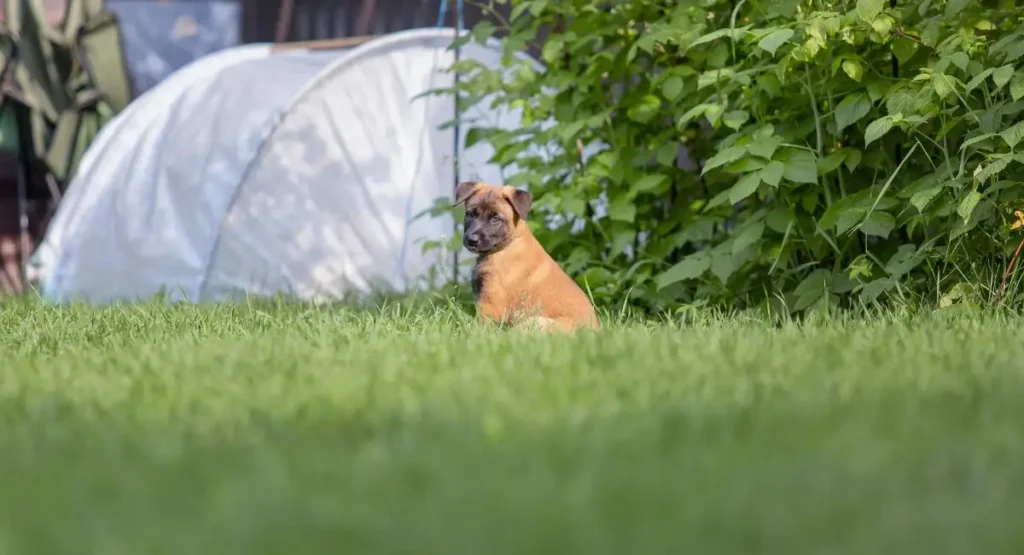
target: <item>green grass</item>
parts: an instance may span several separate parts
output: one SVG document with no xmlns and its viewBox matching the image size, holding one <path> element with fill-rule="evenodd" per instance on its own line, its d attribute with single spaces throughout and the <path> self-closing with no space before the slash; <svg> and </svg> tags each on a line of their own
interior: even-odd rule
<svg viewBox="0 0 1024 555">
<path fill-rule="evenodd" d="M 1024 320 L 994 315 L 870 319 L 799 326 L 710 318 L 685 326 L 614 323 L 601 332 L 557 338 L 479 329 L 463 314 L 447 309 L 405 311 L 399 306 L 376 312 L 296 306 L 125 307 L 102 310 L 45 308 L 33 302 L 0 303 L 0 553 L 200 554 L 323 553 L 549 554 L 660 553 L 998 554 L 1024 552 L 1020 497 L 1024 489 Z"/>
</svg>

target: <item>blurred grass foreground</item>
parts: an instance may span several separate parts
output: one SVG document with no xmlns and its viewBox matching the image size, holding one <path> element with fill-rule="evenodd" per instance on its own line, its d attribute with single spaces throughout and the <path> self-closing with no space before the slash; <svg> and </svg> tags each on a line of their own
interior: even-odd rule
<svg viewBox="0 0 1024 555">
<path fill-rule="evenodd" d="M 760 322 L 710 317 L 684 325 L 608 321 L 605 329 L 568 338 L 483 330 L 457 308 L 355 310 L 297 305 L 161 305 L 55 308 L 23 300 L 0 305 L 0 553 L 34 553 L 346 553 L 531 554 L 670 553 L 994 554 L 1023 552 L 1019 494 L 1024 486 L 1024 352 L 1021 319 L 987 315 L 860 318 L 841 322 L 770 325 Z"/>
</svg>

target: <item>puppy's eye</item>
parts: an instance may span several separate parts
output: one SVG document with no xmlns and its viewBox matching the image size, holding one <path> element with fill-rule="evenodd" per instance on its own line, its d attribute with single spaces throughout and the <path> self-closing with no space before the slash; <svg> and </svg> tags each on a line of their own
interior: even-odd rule
<svg viewBox="0 0 1024 555">
<path fill-rule="evenodd" d="M 498 216 L 492 216 L 490 219 L 490 223 L 494 225 L 498 225 L 498 224 L 502 223 L 502 219 Z"/>
</svg>

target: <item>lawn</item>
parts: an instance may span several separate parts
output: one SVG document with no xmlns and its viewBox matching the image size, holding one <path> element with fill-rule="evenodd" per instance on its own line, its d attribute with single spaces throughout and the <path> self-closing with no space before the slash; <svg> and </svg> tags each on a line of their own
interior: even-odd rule
<svg viewBox="0 0 1024 555">
<path fill-rule="evenodd" d="M 1024 320 L 990 315 L 892 317 L 777 327 L 755 320 L 709 318 L 687 325 L 611 323 L 601 332 L 559 337 L 481 330 L 456 309 L 363 311 L 290 305 L 53 309 L 31 302 L 7 302 L 0 312 L 0 553 L 211 554 L 313 553 L 552 554 L 981 554 L 1024 553 L 1020 506 L 1024 487 Z"/>
</svg>

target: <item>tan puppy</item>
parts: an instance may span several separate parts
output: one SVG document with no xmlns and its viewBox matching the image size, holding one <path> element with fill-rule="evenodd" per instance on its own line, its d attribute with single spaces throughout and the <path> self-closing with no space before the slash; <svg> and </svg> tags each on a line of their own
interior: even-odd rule
<svg viewBox="0 0 1024 555">
<path fill-rule="evenodd" d="M 457 186 L 455 206 L 466 203 L 463 244 L 471 252 L 479 256 L 473 271 L 472 284 L 478 314 L 481 320 L 519 327 L 535 327 L 571 331 L 581 327 L 596 328 L 600 325 L 590 300 L 579 287 L 546 252 L 530 231 L 526 219 L 533 201 L 530 193 L 512 187 L 465 181 Z"/>
</svg>

